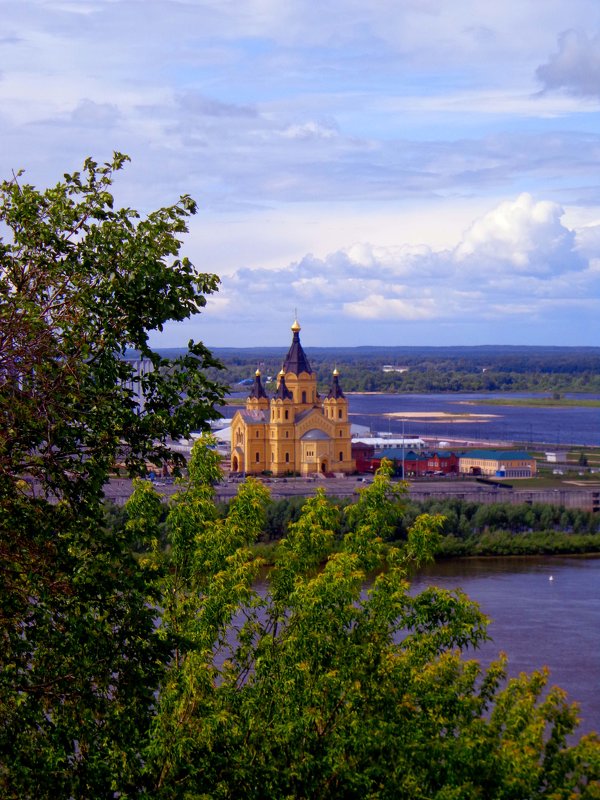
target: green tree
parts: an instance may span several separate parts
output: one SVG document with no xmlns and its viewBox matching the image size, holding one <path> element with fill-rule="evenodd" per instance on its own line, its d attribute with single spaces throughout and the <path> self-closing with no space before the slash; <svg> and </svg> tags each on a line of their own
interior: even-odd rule
<svg viewBox="0 0 600 800">
<path fill-rule="evenodd" d="M 67 175 L 55 187 L 41 192 L 17 178 L 0 186 L 0 417 L 0 793 L 4 797 L 112 797 L 116 788 L 139 787 L 139 742 L 148 727 L 153 699 L 173 647 L 170 641 L 153 636 L 157 585 L 132 555 L 140 532 L 132 528 L 107 531 L 103 518 L 102 489 L 114 460 L 124 459 L 132 472 L 143 472 L 148 460 L 178 459 L 169 451 L 168 440 L 207 424 L 223 391 L 204 377 L 203 367 L 218 365 L 203 345 L 190 341 L 186 355 L 167 363 L 149 345 L 149 332 L 198 313 L 219 282 L 216 276 L 197 272 L 187 258 L 179 258 L 180 238 L 196 205 L 187 197 L 142 219 L 133 209 L 115 209 L 110 191 L 114 173 L 128 160 L 117 153 L 109 165 L 86 161 L 83 172 Z M 132 347 L 154 367 L 138 381 L 140 404 L 132 387 L 133 366 L 122 357 Z"/>
<path fill-rule="evenodd" d="M 149 347 L 149 332 L 198 313 L 219 282 L 215 275 L 198 273 L 187 258 L 179 258 L 180 236 L 186 229 L 186 220 L 197 208 L 189 196 L 142 219 L 132 209 L 114 209 L 110 191 L 114 172 L 122 169 L 127 157 L 117 154 L 111 163 L 100 166 L 88 159 L 83 172 L 67 176 L 56 187 L 41 192 L 17 179 L 0 185 L 0 220 L 7 235 L 0 243 L 0 357 L 2 436 L 0 443 L 0 481 L 9 486 L 25 474 L 39 484 L 41 493 L 77 499 L 83 494 L 99 493 L 108 468 L 120 454 L 132 469 L 140 471 L 147 459 L 177 458 L 166 448 L 167 437 L 185 434 L 216 415 L 212 408 L 223 392 L 205 378 L 203 368 L 218 365 L 204 345 L 190 341 L 186 355 L 168 363 Z M 124 355 L 130 349 L 152 363 L 152 369 L 138 377 Z M 139 404 L 131 385 L 136 379 L 143 402 Z"/>
<path fill-rule="evenodd" d="M 175 500 L 170 530 L 171 546 L 163 556 L 169 563 L 166 594 L 176 607 L 178 651 L 162 690 L 153 729 L 144 754 L 148 796 L 163 798 L 313 797 L 328 798 L 533 798 L 599 797 L 600 741 L 592 735 L 569 747 L 567 739 L 577 726 L 577 713 L 557 688 L 546 692 L 547 674 L 542 672 L 507 682 L 503 658 L 486 670 L 462 654 L 487 638 L 485 616 L 463 593 L 433 587 L 415 596 L 410 591 L 409 573 L 432 556 L 442 519 L 424 514 L 414 522 L 403 550 L 384 545 L 383 538 L 398 512 L 398 490 L 390 485 L 388 463 L 347 513 L 350 528 L 338 552 L 330 552 L 341 512 L 320 491 L 306 502 L 301 517 L 290 525 L 268 578 L 261 580 L 248 545 L 261 526 L 266 488 L 251 479 L 243 486 L 228 519 L 216 520 L 209 501 L 213 486 L 192 485 Z M 169 628 L 171 608 L 167 606 L 160 624 Z M 139 498 L 153 489 L 139 485 Z M 183 577 L 175 591 L 175 574 Z M 133 495 L 131 512 L 140 500 Z"/>
</svg>

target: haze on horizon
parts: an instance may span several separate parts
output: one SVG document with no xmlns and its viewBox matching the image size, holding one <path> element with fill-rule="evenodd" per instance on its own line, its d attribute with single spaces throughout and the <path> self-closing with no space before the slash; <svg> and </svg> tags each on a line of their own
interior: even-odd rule
<svg viewBox="0 0 600 800">
<path fill-rule="evenodd" d="M 305 346 L 522 344 L 527 345 L 597 345 L 600 326 L 600 6 L 593 0 L 505 1 L 502 5 L 436 0 L 379 1 L 372 8 L 356 0 L 333 0 L 320 4 L 297 0 L 0 0 L 0 178 L 24 167 L 29 183 L 51 185 L 89 156 L 103 162 L 115 149 L 130 155 L 133 163 L 117 178 L 116 201 L 146 212 L 191 193 L 200 206 L 182 250 L 200 269 L 221 275 L 221 289 L 198 319 L 169 328 L 153 340 L 157 347 L 176 347 L 195 337 L 213 347 L 286 346 L 296 309 Z"/>
</svg>

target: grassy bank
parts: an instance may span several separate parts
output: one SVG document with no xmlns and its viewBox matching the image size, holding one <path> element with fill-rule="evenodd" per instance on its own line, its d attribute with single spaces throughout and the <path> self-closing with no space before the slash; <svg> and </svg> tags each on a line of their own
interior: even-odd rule
<svg viewBox="0 0 600 800">
<path fill-rule="evenodd" d="M 600 534 L 566 534 L 553 531 L 516 534 L 506 531 L 496 531 L 468 539 L 461 539 L 451 535 L 443 537 L 436 553 L 436 560 L 446 560 L 472 557 L 525 556 L 548 555 L 589 555 L 600 554 Z M 275 558 L 278 542 L 256 544 L 253 548 L 255 555 L 263 560 L 268 567 L 275 563 Z M 390 542 L 389 546 L 402 546 L 404 542 Z"/>
<path fill-rule="evenodd" d="M 517 534 L 507 531 L 493 531 L 474 538 L 463 539 L 453 536 L 444 537 L 437 551 L 437 558 L 444 559 L 474 556 L 512 556 L 535 555 L 576 555 L 600 553 L 600 534 L 570 534 L 553 531 L 522 533 Z"/>
</svg>

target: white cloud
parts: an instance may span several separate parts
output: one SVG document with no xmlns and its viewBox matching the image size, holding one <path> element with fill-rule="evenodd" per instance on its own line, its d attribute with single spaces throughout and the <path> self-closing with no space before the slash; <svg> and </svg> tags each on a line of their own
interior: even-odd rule
<svg viewBox="0 0 600 800">
<path fill-rule="evenodd" d="M 281 269 L 269 270 L 239 270 L 222 288 L 227 297 L 232 292 L 230 306 L 251 317 L 252 308 L 269 298 L 283 298 L 290 308 L 298 306 L 306 320 L 316 320 L 328 315 L 335 319 L 346 318 L 360 322 L 456 323 L 467 318 L 472 323 L 488 320 L 540 320 L 555 312 L 562 302 L 572 310 L 579 307 L 587 315 L 593 306 L 600 315 L 600 274 L 596 262 L 583 257 L 575 232 L 562 224 L 563 209 L 554 202 L 535 199 L 524 193 L 513 200 L 502 202 L 469 226 L 460 242 L 450 249 L 434 251 L 427 246 L 415 247 L 400 246 L 376 247 L 367 243 L 357 243 L 333 252 L 321 259 L 310 255 Z M 595 231 L 595 255 L 600 260 L 600 235 Z M 588 238 L 587 251 L 591 255 L 593 238 Z"/>
<path fill-rule="evenodd" d="M 293 124 L 282 130 L 281 134 L 284 138 L 295 139 L 331 139 L 338 136 L 337 126 L 331 123 L 327 124 L 320 123 L 313 120 L 309 120 L 301 124 Z"/>
<path fill-rule="evenodd" d="M 523 193 L 514 201 L 506 201 L 473 223 L 453 253 L 457 262 L 469 262 L 474 268 L 500 266 L 514 271 L 531 274 L 545 274 L 581 267 L 581 262 L 574 250 L 575 234 L 560 223 L 564 211 L 558 204 L 548 201 L 535 201 L 529 193 Z"/>
<path fill-rule="evenodd" d="M 576 232 L 576 245 L 578 250 L 585 256 L 592 258 L 600 253 L 600 224 L 588 224 L 579 228 Z"/>
<path fill-rule="evenodd" d="M 342 304 L 345 313 L 352 317 L 365 320 L 394 319 L 405 321 L 426 320 L 432 320 L 441 315 L 433 300 L 405 300 L 401 298 L 391 298 L 375 294 L 355 302 Z"/>
</svg>

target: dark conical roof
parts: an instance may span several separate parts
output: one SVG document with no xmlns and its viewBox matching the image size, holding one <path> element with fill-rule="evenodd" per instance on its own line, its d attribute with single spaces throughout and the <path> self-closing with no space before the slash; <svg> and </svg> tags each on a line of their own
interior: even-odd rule
<svg viewBox="0 0 600 800">
<path fill-rule="evenodd" d="M 287 387 L 285 383 L 285 378 L 283 369 L 279 374 L 279 378 L 280 378 L 278 387 L 274 397 L 280 400 L 293 399 L 293 394 Z"/>
<path fill-rule="evenodd" d="M 256 398 L 254 399 L 266 398 L 268 397 L 264 388 L 261 381 L 261 374 L 259 370 L 256 370 L 254 381 L 251 390 L 249 394 L 249 398 Z"/>
<path fill-rule="evenodd" d="M 299 337 L 300 326 L 296 320 L 292 326 L 293 338 L 292 343 L 283 364 L 283 370 L 287 373 L 289 372 L 298 375 L 303 372 L 313 374 L 307 357 L 301 345 Z"/>
<path fill-rule="evenodd" d="M 336 368 L 333 373 L 333 379 L 331 387 L 326 399 L 336 399 L 345 397 L 343 392 L 339 383 L 339 374 Z"/>
</svg>

